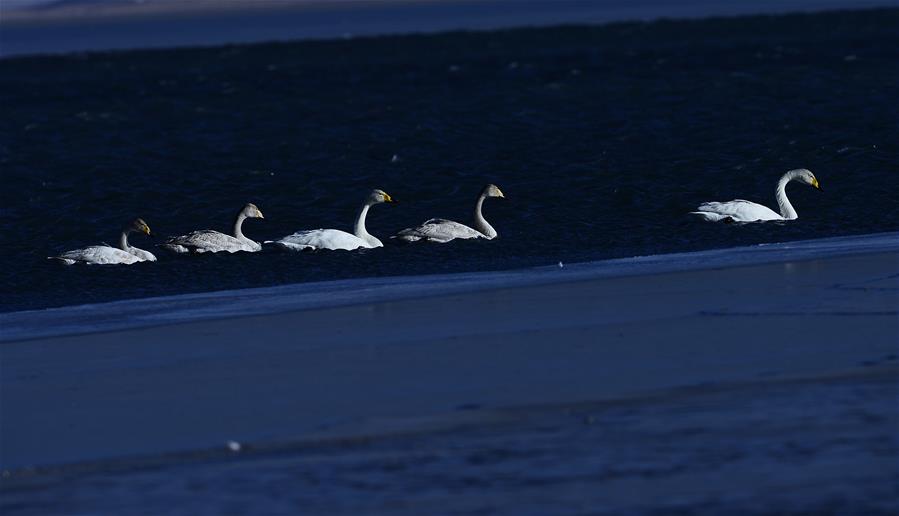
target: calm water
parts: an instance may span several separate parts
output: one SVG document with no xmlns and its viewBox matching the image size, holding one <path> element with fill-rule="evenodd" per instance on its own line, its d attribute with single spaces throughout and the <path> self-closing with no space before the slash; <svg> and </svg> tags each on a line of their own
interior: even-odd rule
<svg viewBox="0 0 899 516">
<path fill-rule="evenodd" d="M 455 34 L 0 60 L 0 164 L 3 220 L 0 311 L 19 310 L 146 296 L 356 277 L 499 269 L 899 229 L 899 9 L 861 12 Z M 299 229 L 326 227 L 350 229 L 359 203 L 370 188 L 382 188 L 403 202 L 372 209 L 368 230 L 382 238 L 434 215 L 468 221 L 474 197 L 487 181 L 500 185 L 508 199 L 487 203 L 486 216 L 501 234 L 496 241 L 389 247 L 359 252 L 168 257 L 160 251 L 159 263 L 122 267 L 63 267 L 44 258 L 69 249 L 115 239 L 122 222 L 139 215 L 161 236 L 205 228 L 228 230 L 234 212 L 249 200 L 260 206 L 267 219 L 245 223 L 245 233 L 259 240 L 278 238 Z M 733 226 L 699 223 L 685 214 L 702 201 L 748 198 L 774 207 L 773 186 L 781 173 L 796 166 L 814 170 L 826 193 L 796 184 L 788 191 L 801 219 L 789 224 Z M 131 243 L 148 249 L 154 243 L 136 235 Z"/>
</svg>

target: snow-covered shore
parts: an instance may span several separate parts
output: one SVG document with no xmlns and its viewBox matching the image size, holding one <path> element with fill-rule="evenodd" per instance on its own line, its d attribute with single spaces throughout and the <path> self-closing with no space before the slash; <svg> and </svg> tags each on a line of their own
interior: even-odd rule
<svg viewBox="0 0 899 516">
<path fill-rule="evenodd" d="M 394 34 L 429 33 L 458 30 L 491 30 L 521 27 L 540 27 L 564 24 L 598 24 L 625 21 L 750 15 L 898 6 L 897 0 L 783 0 L 666 2 L 655 0 L 478 0 L 343 0 L 227 0 L 114 2 L 73 0 L 47 3 L 25 3 L 0 10 L 0 57 L 119 49 L 164 48 L 310 39 L 326 39 Z"/>
<path fill-rule="evenodd" d="M 866 364 L 893 368 L 899 333 L 897 314 L 899 240 L 896 233 L 624 260 L 517 272 L 374 280 L 313 285 L 305 298 L 303 285 L 193 297 L 184 303 L 162 298 L 2 315 L 4 341 L 0 345 L 0 460 L 4 469 L 162 454 L 217 447 L 230 440 L 260 444 L 374 433 L 453 415 L 459 407 L 502 408 L 615 400 L 690 386 L 840 374 Z"/>
</svg>

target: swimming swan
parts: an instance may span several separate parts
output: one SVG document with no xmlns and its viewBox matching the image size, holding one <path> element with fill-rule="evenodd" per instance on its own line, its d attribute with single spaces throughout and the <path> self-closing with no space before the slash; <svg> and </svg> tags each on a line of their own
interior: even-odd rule
<svg viewBox="0 0 899 516">
<path fill-rule="evenodd" d="M 300 231 L 276 241 L 268 242 L 282 249 L 297 251 L 307 249 L 352 250 L 359 248 L 374 248 L 383 246 L 381 241 L 367 232 L 365 225 L 366 216 L 370 207 L 379 203 L 392 203 L 396 202 L 385 192 L 381 190 L 374 190 L 366 199 L 357 216 L 354 226 L 354 234 L 334 229 L 323 229 Z"/>
<path fill-rule="evenodd" d="M 248 203 L 237 213 L 233 226 L 233 236 L 212 230 L 201 230 L 192 232 L 188 234 L 170 238 L 160 246 L 170 251 L 181 253 L 227 252 L 232 253 L 240 251 L 253 252 L 260 251 L 262 247 L 259 243 L 248 238 L 242 233 L 242 224 L 246 218 L 264 218 L 262 212 L 253 203 Z"/>
<path fill-rule="evenodd" d="M 785 187 L 791 181 L 795 180 L 809 185 L 821 191 L 820 183 L 808 169 L 795 169 L 787 172 L 778 181 L 776 189 L 776 200 L 780 210 L 779 214 L 765 206 L 748 201 L 739 199 L 728 202 L 709 202 L 701 204 L 696 212 L 690 212 L 708 221 L 745 222 L 781 220 L 793 220 L 798 218 L 797 213 L 786 196 Z"/>
<path fill-rule="evenodd" d="M 156 257 L 150 252 L 130 246 L 127 240 L 128 234 L 132 232 L 138 232 L 151 235 L 150 229 L 142 219 L 138 218 L 123 227 L 119 242 L 119 248 L 104 245 L 92 246 L 67 252 L 60 255 L 47 258 L 61 261 L 67 265 L 72 265 L 76 263 L 95 264 L 131 264 L 144 261 L 156 261 Z"/>
<path fill-rule="evenodd" d="M 484 218 L 482 214 L 482 205 L 485 199 L 489 197 L 504 198 L 504 195 L 498 187 L 492 184 L 487 184 L 477 199 L 474 211 L 474 229 L 460 223 L 444 219 L 431 219 L 419 226 L 402 230 L 393 237 L 404 241 L 411 242 L 422 240 L 443 243 L 459 238 L 464 239 L 481 238 L 492 239 L 497 236 L 497 232 Z"/>
</svg>

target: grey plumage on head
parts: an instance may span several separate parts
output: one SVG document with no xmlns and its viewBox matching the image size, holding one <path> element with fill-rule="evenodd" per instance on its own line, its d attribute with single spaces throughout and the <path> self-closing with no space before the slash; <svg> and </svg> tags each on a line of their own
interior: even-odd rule
<svg viewBox="0 0 899 516">
<path fill-rule="evenodd" d="M 261 211 L 255 204 L 251 203 L 247 203 L 240 212 L 248 218 L 264 218 L 264 217 Z"/>
<path fill-rule="evenodd" d="M 141 218 L 136 218 L 129 224 L 125 226 L 125 230 L 128 230 L 145 234 L 150 235 L 151 231 L 149 227 L 145 221 Z"/>
<path fill-rule="evenodd" d="M 489 184 L 485 186 L 482 194 L 488 197 L 493 197 L 504 198 L 504 195 L 500 189 L 495 184 Z"/>
<path fill-rule="evenodd" d="M 392 203 L 396 202 L 389 194 L 384 191 L 379 189 L 374 189 L 371 193 L 369 197 L 369 202 L 374 203 Z"/>
</svg>

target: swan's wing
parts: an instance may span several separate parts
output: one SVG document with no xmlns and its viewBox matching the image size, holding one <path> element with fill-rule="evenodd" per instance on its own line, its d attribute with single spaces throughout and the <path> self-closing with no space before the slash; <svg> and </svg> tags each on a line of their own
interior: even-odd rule
<svg viewBox="0 0 899 516">
<path fill-rule="evenodd" d="M 131 246 L 128 251 L 131 254 L 136 256 L 142 260 L 140 261 L 150 261 L 154 262 L 157 261 L 156 257 L 151 252 L 138 248 Z"/>
<path fill-rule="evenodd" d="M 483 234 L 474 229 L 457 222 L 445 219 L 430 219 L 419 226 L 405 229 L 397 233 L 396 238 L 407 241 L 427 240 L 429 241 L 443 243 L 456 239 L 485 238 Z"/>
<path fill-rule="evenodd" d="M 352 250 L 361 247 L 371 247 L 366 241 L 354 235 L 340 230 L 332 229 L 317 229 L 297 232 L 273 243 L 282 248 L 291 250 L 314 249 L 347 250 Z"/>
<path fill-rule="evenodd" d="M 765 206 L 745 200 L 739 199 L 727 202 L 709 202 L 701 204 L 698 208 L 696 212 L 693 213 L 709 220 L 720 220 L 728 218 L 737 222 L 750 222 L 762 220 L 781 220 L 782 216 Z"/>
<path fill-rule="evenodd" d="M 90 264 L 129 264 L 144 261 L 139 257 L 116 248 L 105 246 L 91 246 L 84 248 L 66 252 L 55 258 L 63 260 L 65 263 L 74 262 L 80 262 Z"/>
<path fill-rule="evenodd" d="M 161 246 L 175 252 L 182 252 L 191 251 L 199 253 L 206 252 L 217 252 L 258 251 L 260 248 L 259 244 L 248 239 L 243 240 L 214 230 L 201 230 L 192 232 L 186 235 L 178 236 L 169 239 Z"/>
</svg>

